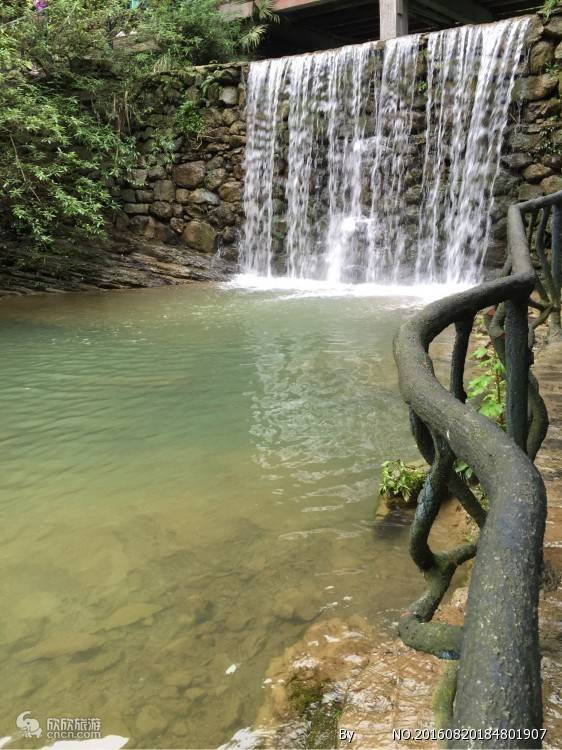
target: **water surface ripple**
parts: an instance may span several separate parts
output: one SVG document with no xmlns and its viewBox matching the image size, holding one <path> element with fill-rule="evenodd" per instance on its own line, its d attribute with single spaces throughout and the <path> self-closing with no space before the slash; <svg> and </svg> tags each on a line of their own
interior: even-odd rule
<svg viewBox="0 0 562 750">
<path fill-rule="evenodd" d="M 415 457 L 406 410 L 399 396 L 391 351 L 392 336 L 409 311 L 399 299 L 304 296 L 199 287 L 4 300 L 0 305 L 2 485 L 0 491 L 0 599 L 6 604 L 0 627 L 0 659 L 5 680 L 0 713 L 0 736 L 14 733 L 16 715 L 29 709 L 40 722 L 51 716 L 99 716 L 105 734 L 130 736 L 130 747 L 213 747 L 225 741 L 239 728 L 251 725 L 263 696 L 262 680 L 269 661 L 302 635 L 309 623 L 318 618 L 361 613 L 387 634 L 400 609 L 414 598 L 422 585 L 406 555 L 406 529 L 401 523 L 378 532 L 372 526 L 379 463 L 390 456 Z"/>
</svg>

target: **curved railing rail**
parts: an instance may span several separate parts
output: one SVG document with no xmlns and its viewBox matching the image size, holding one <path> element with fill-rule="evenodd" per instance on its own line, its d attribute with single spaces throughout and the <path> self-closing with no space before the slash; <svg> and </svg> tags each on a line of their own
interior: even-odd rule
<svg viewBox="0 0 562 750">
<path fill-rule="evenodd" d="M 541 747 L 536 732 L 542 725 L 542 709 L 537 609 L 542 570 L 546 499 L 543 481 L 533 462 L 548 428 L 548 416 L 530 368 L 535 325 L 549 319 L 552 335 L 559 334 L 562 248 L 562 192 L 513 206 L 508 211 L 509 257 L 500 278 L 430 304 L 401 327 L 395 341 L 395 358 L 398 366 L 401 392 L 410 409 L 413 431 L 419 450 L 432 467 L 420 496 L 410 535 L 410 554 L 427 581 L 427 591 L 400 620 L 399 631 L 404 643 L 446 659 L 459 660 L 456 692 L 450 718 L 453 728 L 466 730 L 453 741 L 454 747 Z M 488 330 L 497 352 L 506 367 L 506 432 L 465 403 L 464 372 L 470 334 L 476 314 L 485 309 Z M 443 553 L 433 553 L 428 543 L 429 532 L 443 500 L 451 493 L 457 497 L 481 529 L 478 541 Z M 475 556 L 463 628 L 431 621 L 459 564 Z M 435 378 L 428 351 L 431 341 L 452 323 L 457 328 L 448 391 Z M 455 459 L 462 459 L 473 469 L 489 501 L 489 512 L 454 470 Z M 539 316 L 529 325 L 528 306 L 539 309 Z M 546 248 L 549 235 L 552 239 L 550 251 Z M 534 240 L 536 254 L 530 250 Z"/>
</svg>

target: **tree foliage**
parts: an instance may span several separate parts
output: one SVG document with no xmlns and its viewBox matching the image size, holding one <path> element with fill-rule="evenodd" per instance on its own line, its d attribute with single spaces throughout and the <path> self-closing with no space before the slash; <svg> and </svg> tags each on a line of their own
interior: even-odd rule
<svg viewBox="0 0 562 750">
<path fill-rule="evenodd" d="M 112 206 L 110 183 L 132 165 L 137 157 L 135 141 L 131 134 L 148 113 L 142 94 L 147 77 L 161 70 L 232 59 L 242 51 L 252 27 L 224 17 L 217 9 L 216 0 L 155 0 L 132 11 L 125 0 L 49 0 L 46 8 L 39 11 L 23 0 L 0 5 L 0 184 L 1 188 L 0 225 L 20 237 L 29 237 L 37 246 L 48 246 L 58 234 L 73 231 L 91 236 L 103 233 L 107 209 Z M 198 114 L 189 103 L 178 116 L 189 127 L 199 126 Z"/>
<path fill-rule="evenodd" d="M 562 8 L 562 0 L 544 0 L 543 4 L 540 9 L 540 11 L 545 17 L 548 20 L 554 11 L 558 9 Z"/>
</svg>

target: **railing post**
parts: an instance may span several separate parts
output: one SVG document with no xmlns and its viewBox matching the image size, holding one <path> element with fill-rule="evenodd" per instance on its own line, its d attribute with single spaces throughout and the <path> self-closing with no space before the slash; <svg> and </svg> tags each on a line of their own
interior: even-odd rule
<svg viewBox="0 0 562 750">
<path fill-rule="evenodd" d="M 553 302 L 555 309 L 551 315 L 552 331 L 555 335 L 560 333 L 561 321 L 560 307 L 561 303 L 562 267 L 562 207 L 559 205 L 554 205 L 553 209 L 552 230 L 552 276 L 554 297 Z"/>
<path fill-rule="evenodd" d="M 380 40 L 390 39 L 408 34 L 408 0 L 379 0 L 380 24 Z"/>
<path fill-rule="evenodd" d="M 506 411 L 507 432 L 521 449 L 525 451 L 526 447 L 528 424 L 528 373 L 530 361 L 528 346 L 528 307 L 526 298 L 506 301 L 505 341 L 506 355 L 506 372 L 507 388 Z"/>
</svg>

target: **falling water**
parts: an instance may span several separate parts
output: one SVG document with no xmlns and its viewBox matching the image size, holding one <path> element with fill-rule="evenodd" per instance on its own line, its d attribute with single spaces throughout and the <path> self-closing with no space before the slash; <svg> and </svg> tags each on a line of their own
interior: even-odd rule
<svg viewBox="0 0 562 750">
<path fill-rule="evenodd" d="M 246 221 L 241 248 L 241 263 L 245 273 L 337 282 L 474 282 L 479 279 L 489 237 L 493 194 L 517 64 L 521 56 L 528 19 L 519 19 L 482 26 L 466 26 L 425 36 L 408 36 L 386 42 L 349 46 L 330 51 L 253 63 L 250 67 L 247 105 L 248 137 L 244 201 Z"/>
</svg>

